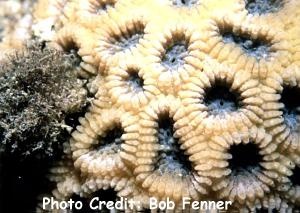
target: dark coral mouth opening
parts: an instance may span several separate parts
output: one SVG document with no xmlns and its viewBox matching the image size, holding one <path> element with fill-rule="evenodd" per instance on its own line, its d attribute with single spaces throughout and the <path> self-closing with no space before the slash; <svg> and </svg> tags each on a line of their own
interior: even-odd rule
<svg viewBox="0 0 300 213">
<path fill-rule="evenodd" d="M 121 145 L 123 141 L 121 138 L 124 132 L 124 131 L 121 127 L 121 125 L 116 125 L 111 129 L 106 131 L 104 136 L 98 138 L 99 143 L 96 145 L 95 145 L 93 150 L 111 151 L 115 152 L 115 153 L 119 151 L 121 147 Z"/>
<path fill-rule="evenodd" d="M 290 180 L 294 187 L 295 186 L 300 186 L 300 167 L 298 166 L 296 166 L 293 170 L 293 174 L 290 178 Z"/>
<path fill-rule="evenodd" d="M 156 169 L 160 171 L 161 173 L 170 172 L 181 175 L 188 175 L 192 171 L 192 167 L 191 163 L 188 159 L 188 156 L 183 153 L 184 151 L 180 148 L 179 139 L 174 136 L 174 122 L 167 113 L 159 116 L 158 125 L 158 142 L 160 146 L 160 149 L 158 153 L 158 158 L 157 162 Z"/>
<path fill-rule="evenodd" d="M 74 66 L 79 67 L 81 62 L 83 61 L 81 56 L 78 54 L 79 48 L 75 42 L 70 42 L 67 46 L 63 48 L 66 54 L 70 55 L 73 62 Z"/>
<path fill-rule="evenodd" d="M 145 25 L 141 22 L 137 22 L 133 24 L 130 24 L 134 26 L 134 28 L 132 29 L 127 29 L 127 32 L 120 35 L 111 35 L 112 38 L 109 38 L 110 40 L 113 39 L 112 41 L 110 50 L 111 54 L 115 54 L 117 52 L 123 52 L 132 48 L 135 48 L 143 37 L 144 37 L 145 33 L 144 31 L 145 29 Z"/>
<path fill-rule="evenodd" d="M 204 98 L 204 103 L 207 107 L 210 114 L 217 116 L 215 115 L 223 116 L 229 113 L 237 111 L 240 108 L 239 95 L 236 91 L 231 91 L 229 86 L 225 84 L 219 83 L 221 82 L 216 82 L 216 84 L 212 86 L 213 87 L 207 89 L 206 94 Z"/>
<path fill-rule="evenodd" d="M 138 70 L 129 70 L 129 72 L 128 70 L 129 76 L 127 80 L 129 87 L 132 92 L 137 93 L 143 91 L 144 81 L 138 74 Z"/>
<path fill-rule="evenodd" d="M 233 171 L 231 172 L 237 173 L 245 171 L 251 171 L 251 170 L 256 168 L 260 168 L 260 164 L 263 160 L 263 158 L 259 153 L 259 149 L 256 144 L 249 142 L 251 143 L 245 144 L 232 145 L 229 150 L 229 152 L 232 156 L 232 157 L 229 161 L 229 168 Z"/>
<path fill-rule="evenodd" d="M 198 4 L 199 0 L 172 0 L 172 4 L 175 6 L 183 6 L 187 7 L 186 6 L 188 7 L 193 6 Z"/>
<path fill-rule="evenodd" d="M 104 2 L 97 1 L 97 4 L 93 5 L 92 7 L 92 11 L 94 11 L 94 13 L 100 15 L 105 12 L 110 8 L 113 8 L 115 6 L 115 2 L 114 1 L 110 1 Z"/>
<path fill-rule="evenodd" d="M 282 110 L 283 114 L 284 122 L 290 129 L 294 131 L 298 129 L 299 124 L 298 120 L 299 112 L 298 107 L 300 107 L 300 88 L 296 87 L 284 87 L 283 92 L 282 90 L 280 102 L 284 104 L 284 108 Z"/>
<path fill-rule="evenodd" d="M 268 58 L 271 52 L 270 46 L 271 48 L 271 46 L 270 42 L 266 41 L 265 39 L 261 37 L 255 38 L 255 39 L 250 36 L 252 35 L 244 34 L 240 34 L 233 32 L 233 28 L 226 28 L 228 29 L 220 30 L 220 34 L 222 37 L 222 39 L 225 44 L 229 43 L 233 43 L 240 47 L 246 54 L 255 58 L 258 60 Z"/>
<path fill-rule="evenodd" d="M 176 41 L 175 41 L 172 43 L 168 45 L 167 45 L 165 53 L 162 57 L 162 65 L 167 69 L 171 71 L 175 71 L 180 67 L 182 67 L 185 63 L 185 62 L 184 58 L 188 55 L 188 48 L 186 43 L 187 43 L 184 39 L 180 39 Z"/>
<path fill-rule="evenodd" d="M 274 13 L 280 10 L 284 5 L 284 1 L 282 0 L 245 0 L 246 6 L 247 11 L 251 14 L 260 14 L 258 15 L 269 13 Z"/>
</svg>

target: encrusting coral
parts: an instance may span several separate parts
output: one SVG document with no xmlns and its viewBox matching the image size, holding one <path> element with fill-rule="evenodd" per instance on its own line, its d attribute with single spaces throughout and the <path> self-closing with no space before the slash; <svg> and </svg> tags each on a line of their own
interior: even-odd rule
<svg viewBox="0 0 300 213">
<path fill-rule="evenodd" d="M 78 124 L 64 144 L 64 155 L 50 171 L 49 178 L 55 185 L 52 192 L 45 190 L 46 196 L 53 196 L 60 201 L 72 198 L 86 202 L 94 196 L 110 195 L 112 199 L 128 198 L 140 203 L 132 211 L 148 211 L 150 196 L 161 200 L 172 199 L 176 204 L 176 211 L 182 211 L 181 198 L 188 197 L 192 200 L 229 200 L 233 202 L 229 212 L 257 212 L 266 211 L 299 212 L 300 198 L 299 170 L 300 166 L 299 118 L 300 102 L 300 41 L 299 36 L 300 4 L 298 0 L 108 0 L 39 0 L 33 3 L 25 1 L 8 1 L 3 13 L 11 15 L 10 4 L 29 5 L 17 11 L 16 24 L 12 25 L 12 19 L 0 17 L 0 47 L 5 51 L 17 48 L 11 42 L 23 19 L 27 20 L 22 29 L 26 29 L 26 36 L 21 36 L 17 43 L 18 49 L 30 36 L 73 57 L 74 63 L 72 69 L 78 81 L 86 82 L 78 86 L 86 91 L 85 96 L 94 97 L 90 105 L 78 120 Z M 37 212 L 46 211 L 38 205 Z M 49 67 L 49 74 L 55 72 Z"/>
</svg>

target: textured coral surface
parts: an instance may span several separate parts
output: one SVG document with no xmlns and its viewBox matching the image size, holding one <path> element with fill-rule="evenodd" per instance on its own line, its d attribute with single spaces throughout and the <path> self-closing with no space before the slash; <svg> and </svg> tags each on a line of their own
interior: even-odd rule
<svg viewBox="0 0 300 213">
<path fill-rule="evenodd" d="M 0 48 L 4 53 L 21 47 L 28 37 L 35 38 L 68 54 L 73 54 L 77 61 L 73 69 L 80 80 L 85 79 L 88 91 L 93 100 L 65 145 L 64 156 L 51 170 L 49 177 L 56 187 L 46 193 L 58 200 L 77 199 L 86 202 L 94 196 L 107 197 L 111 199 L 129 198 L 139 202 L 134 211 L 149 209 L 149 197 L 155 197 L 160 200 L 170 199 L 176 202 L 176 211 L 182 211 L 181 200 L 185 196 L 195 200 L 229 200 L 233 202 L 229 212 L 259 212 L 263 211 L 300 212 L 300 184 L 299 180 L 300 156 L 300 61 L 300 1 L 296 0 L 87 0 L 38 0 L 33 3 L 29 1 L 6 1 L 0 11 Z M 18 8 L 16 16 L 10 8 Z M 37 211 L 44 212 L 39 205 Z M 22 28 L 24 35 L 18 33 Z"/>
</svg>

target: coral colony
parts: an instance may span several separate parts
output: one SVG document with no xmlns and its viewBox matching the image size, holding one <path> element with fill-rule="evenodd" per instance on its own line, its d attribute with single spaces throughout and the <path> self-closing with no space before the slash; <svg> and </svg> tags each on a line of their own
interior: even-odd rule
<svg viewBox="0 0 300 213">
<path fill-rule="evenodd" d="M 9 0 L 0 2 L 0 212 L 105 212 L 109 211 L 142 212 L 154 212 L 168 210 L 172 212 L 191 212 L 225 210 L 229 212 L 300 212 L 300 0 L 35 0 Z"/>
</svg>

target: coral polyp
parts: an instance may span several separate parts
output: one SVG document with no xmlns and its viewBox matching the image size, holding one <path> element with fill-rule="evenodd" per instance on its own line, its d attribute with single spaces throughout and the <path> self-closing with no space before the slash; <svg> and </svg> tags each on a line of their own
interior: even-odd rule
<svg viewBox="0 0 300 213">
<path fill-rule="evenodd" d="M 188 45 L 186 40 L 188 40 L 183 36 L 185 35 L 174 35 L 171 41 L 165 44 L 164 43 L 165 49 L 165 51 L 162 57 L 162 64 L 166 69 L 172 71 L 170 72 L 175 71 L 180 67 L 184 65 L 184 58 L 189 55 L 188 54 Z"/>
<path fill-rule="evenodd" d="M 270 191 L 270 187 L 274 186 L 277 182 L 281 182 L 280 178 L 284 179 L 291 172 L 285 164 L 288 159 L 278 153 L 274 152 L 275 147 L 271 142 L 271 136 L 266 134 L 262 129 L 250 129 L 248 137 L 246 134 L 242 139 L 238 138 L 233 139 L 229 136 L 213 138 L 213 143 L 217 143 L 211 148 L 216 151 L 221 150 L 223 146 L 227 151 L 221 155 L 221 152 L 219 155 L 223 157 L 218 159 L 216 154 L 215 158 L 221 162 L 215 166 L 219 165 L 220 181 L 212 188 L 216 190 L 221 198 L 233 199 L 237 199 L 240 205 L 249 206 L 249 208 L 254 205 L 254 201 L 263 197 Z"/>
<path fill-rule="evenodd" d="M 42 205 L 42 198 L 51 197 L 56 201 L 78 200 L 84 203 L 83 211 L 90 212 L 88 204 L 96 195 L 104 201 L 108 197 L 115 201 L 124 198 L 137 202 L 132 209 L 121 209 L 126 212 L 149 211 L 151 197 L 161 201 L 171 200 L 175 206 L 170 212 L 209 211 L 213 209 L 193 209 L 192 205 L 183 206 L 182 201 L 185 197 L 191 201 L 231 201 L 228 212 L 299 212 L 300 198 L 299 170 L 300 166 L 300 41 L 299 36 L 300 4 L 297 0 L 78 0 L 11 0 L 0 3 L 0 60 L 11 60 L 9 72 L 4 65 L 0 67 L 0 131 L 0 154 L 5 153 L 5 163 L 15 158 L 9 155 L 11 150 L 21 150 L 22 154 L 39 160 L 45 153 L 56 156 L 47 166 L 49 183 L 41 190 L 35 192 L 36 212 L 59 212 L 61 210 Z M 11 73 L 19 74 L 23 67 L 5 54 L 24 49 L 26 54 L 24 78 L 14 77 Z M 59 53 L 38 56 L 24 48 L 29 40 L 39 43 L 40 52 L 44 52 L 54 47 Z M 31 53 L 36 62 L 34 69 L 36 73 L 45 75 L 31 74 L 27 59 Z M 41 97 L 39 81 L 51 82 Z M 34 127 L 29 137 L 24 126 L 25 121 Z M 36 125 L 43 125 L 40 129 L 45 136 L 41 141 Z M 66 130 L 62 137 L 55 130 L 61 128 Z M 40 105 L 35 100 L 51 100 Z M 38 115 L 49 112 L 42 120 Z M 51 99 L 61 92 L 59 99 Z M 30 211 L 35 211 L 30 201 Z M 12 208 L 11 212 L 23 212 Z M 31 94 L 35 94 L 34 98 L 28 99 Z"/>
</svg>

